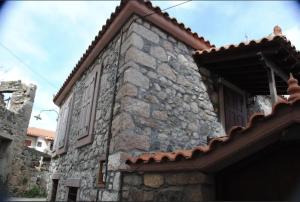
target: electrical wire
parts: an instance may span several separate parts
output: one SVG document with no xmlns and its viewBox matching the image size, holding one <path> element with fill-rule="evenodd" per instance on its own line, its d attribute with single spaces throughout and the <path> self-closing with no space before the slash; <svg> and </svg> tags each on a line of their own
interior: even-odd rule
<svg viewBox="0 0 300 202">
<path fill-rule="evenodd" d="M 4 49 L 11 55 L 15 58 L 28 69 L 33 73 L 35 74 L 40 78 L 44 80 L 49 86 L 55 90 L 57 89 L 54 84 L 47 79 L 41 74 L 38 72 L 34 70 L 18 56 L 15 53 L 2 43 L 0 41 L 0 46 Z"/>
<path fill-rule="evenodd" d="M 161 10 L 161 11 L 165 11 L 171 9 L 171 8 L 175 8 L 176 7 L 184 4 L 192 1 L 193 0 L 189 0 L 185 1 L 181 3 L 171 6 Z M 141 17 L 145 18 L 152 15 L 156 13 L 155 10 L 154 12 L 147 14 Z"/>
</svg>

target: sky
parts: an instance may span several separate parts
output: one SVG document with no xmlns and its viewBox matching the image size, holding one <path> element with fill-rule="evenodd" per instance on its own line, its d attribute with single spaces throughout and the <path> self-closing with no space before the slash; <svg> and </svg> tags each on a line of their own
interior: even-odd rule
<svg viewBox="0 0 300 202">
<path fill-rule="evenodd" d="M 36 97 L 30 122 L 30 126 L 52 130 L 56 129 L 56 120 L 57 116 L 55 112 L 45 112 L 41 113 L 42 120 L 36 120 L 33 116 L 39 114 L 40 110 L 54 109 L 58 111 L 58 107 L 53 104 L 53 98 L 86 49 L 119 3 L 119 1 L 72 1 L 8 1 L 0 11 L 0 81 L 7 80 L 21 80 L 26 84 L 32 83 L 37 85 Z M 258 39 L 271 34 L 274 26 L 279 24 L 287 38 L 300 50 L 300 5 L 293 1 L 191 1 L 167 10 L 171 17 L 175 17 L 178 21 L 183 23 L 212 43 L 218 46 L 254 39 Z M 179 4 L 185 1 L 151 1 L 156 5 L 163 9 Z"/>
</svg>

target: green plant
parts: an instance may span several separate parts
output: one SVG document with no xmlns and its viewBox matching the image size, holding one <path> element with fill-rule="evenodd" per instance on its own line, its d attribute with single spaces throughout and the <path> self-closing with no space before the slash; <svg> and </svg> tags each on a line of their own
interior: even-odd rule
<svg viewBox="0 0 300 202">
<path fill-rule="evenodd" d="M 24 196 L 27 197 L 31 198 L 38 197 L 45 197 L 46 195 L 46 194 L 45 190 L 41 189 L 37 186 L 33 186 L 31 189 L 25 192 L 24 191 Z"/>
</svg>

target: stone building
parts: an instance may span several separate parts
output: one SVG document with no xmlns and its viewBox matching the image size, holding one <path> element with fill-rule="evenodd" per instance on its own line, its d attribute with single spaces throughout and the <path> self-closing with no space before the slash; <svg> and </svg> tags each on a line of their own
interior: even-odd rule
<svg viewBox="0 0 300 202">
<path fill-rule="evenodd" d="M 206 175 L 206 171 L 196 165 L 198 161 L 188 161 L 202 155 L 203 149 L 217 147 L 223 138 L 217 138 L 226 134 L 234 134 L 232 126 L 238 125 L 245 126 L 254 112 L 271 113 L 272 103 L 286 100 L 276 95 L 286 95 L 288 73 L 292 72 L 298 77 L 296 69 L 300 56 L 276 26 L 273 34 L 263 39 L 217 49 L 207 41 L 173 18 L 148 2 L 134 0 L 132 1 L 122 1 L 80 60 L 53 100 L 60 108 L 60 113 L 56 139 L 54 145 L 56 151 L 51 164 L 52 180 L 48 196 L 52 200 L 122 201 L 153 201 L 212 200 L 217 198 L 214 193 L 214 177 Z M 288 54 L 296 55 L 296 57 L 285 59 Z M 286 69 L 287 65 L 292 65 L 294 69 Z M 185 165 L 185 160 L 192 163 Z M 172 161 L 176 163 L 174 169 Z M 177 164 L 181 165 L 175 170 Z"/>
<path fill-rule="evenodd" d="M 21 180 L 22 176 L 22 159 L 22 153 L 25 148 L 24 143 L 26 137 L 26 133 L 30 118 L 35 97 L 36 85 L 26 85 L 18 81 L 2 81 L 0 84 L 0 182 L 8 186 L 9 191 L 12 192 L 19 184 Z M 8 106 L 4 99 L 4 94 L 10 94 L 10 99 Z"/>
</svg>

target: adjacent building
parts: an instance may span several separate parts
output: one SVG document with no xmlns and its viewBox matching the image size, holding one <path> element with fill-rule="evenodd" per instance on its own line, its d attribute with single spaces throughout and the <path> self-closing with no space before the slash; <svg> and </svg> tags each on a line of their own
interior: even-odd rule
<svg viewBox="0 0 300 202">
<path fill-rule="evenodd" d="M 36 86 L 31 84 L 27 85 L 19 81 L 1 81 L 0 84 L 0 185 L 3 185 L 9 189 L 7 190 L 10 194 L 17 193 L 21 184 L 23 180 L 24 162 L 24 143 L 26 136 L 26 132 L 29 122 L 31 114 L 35 96 Z M 10 100 L 8 105 L 4 100 L 4 94 L 9 96 Z"/>
<path fill-rule="evenodd" d="M 30 148 L 32 148 L 44 153 L 51 154 L 53 146 L 54 136 L 55 138 L 55 132 L 53 131 L 42 129 L 41 128 L 29 127 L 27 130 L 27 135 L 25 141 L 25 145 Z"/>
<path fill-rule="evenodd" d="M 52 159 L 52 174 L 48 199 L 54 200 L 113 201 L 190 201 L 213 200 L 242 200 L 243 194 L 234 195 L 235 192 L 246 193 L 247 188 L 259 187 L 259 180 L 255 176 L 256 171 L 266 177 L 262 188 L 278 184 L 267 180 L 274 178 L 286 181 L 283 173 L 281 178 L 276 178 L 276 172 L 267 172 L 275 162 L 271 157 L 264 168 L 264 156 L 256 162 L 255 157 L 259 152 L 275 154 L 292 142 L 296 152 L 299 115 L 298 87 L 300 54 L 282 33 L 280 27 L 276 26 L 271 34 L 264 38 L 218 48 L 190 29 L 147 1 L 127 0 L 121 2 L 79 61 L 53 100 L 60 108 L 57 136 L 54 145 L 55 155 Z M 282 200 L 289 193 L 283 188 L 276 188 L 283 194 L 274 197 L 268 189 L 263 199 Z M 286 163 L 284 156 L 290 154 L 284 149 L 278 161 Z M 252 191 L 253 200 L 259 199 L 259 188 Z M 241 184 L 239 176 L 246 180 L 252 180 L 249 185 Z M 293 73 L 296 79 L 291 78 L 287 93 L 289 73 Z M 286 95 L 290 92 L 292 99 L 288 100 L 278 95 Z M 289 186 L 295 187 L 295 181 L 287 181 Z M 285 172 L 289 172 L 290 167 L 284 167 Z M 261 173 L 270 173 L 269 178 Z M 246 165 L 253 170 L 245 170 Z M 294 168 L 300 164 L 295 161 Z M 298 176 L 296 172 L 292 172 L 294 177 Z M 244 158 L 246 163 L 240 163 Z M 227 176 L 231 176 L 232 182 Z"/>
</svg>

